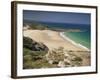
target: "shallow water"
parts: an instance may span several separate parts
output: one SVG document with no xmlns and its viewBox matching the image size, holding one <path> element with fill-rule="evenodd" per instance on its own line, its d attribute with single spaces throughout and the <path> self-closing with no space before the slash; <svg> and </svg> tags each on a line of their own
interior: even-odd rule
<svg viewBox="0 0 100 80">
<path fill-rule="evenodd" d="M 80 44 L 90 49 L 91 47 L 91 43 L 90 30 L 85 30 L 87 31 L 75 32 L 64 32 L 64 34 L 72 40 L 75 41 L 75 42 Z"/>
</svg>

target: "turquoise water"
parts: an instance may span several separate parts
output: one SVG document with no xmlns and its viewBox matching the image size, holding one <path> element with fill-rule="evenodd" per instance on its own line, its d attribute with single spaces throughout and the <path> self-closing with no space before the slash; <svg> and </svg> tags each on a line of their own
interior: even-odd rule
<svg viewBox="0 0 100 80">
<path fill-rule="evenodd" d="M 75 42 L 80 44 L 90 49 L 91 47 L 91 42 L 90 31 L 88 29 L 87 31 L 75 32 L 64 32 L 64 34 L 72 40 L 75 41 Z"/>
</svg>

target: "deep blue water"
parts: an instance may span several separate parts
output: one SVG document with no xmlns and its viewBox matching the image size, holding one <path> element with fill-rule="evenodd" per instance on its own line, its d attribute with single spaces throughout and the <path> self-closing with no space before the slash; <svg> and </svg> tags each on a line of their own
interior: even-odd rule
<svg viewBox="0 0 100 80">
<path fill-rule="evenodd" d="M 78 24 L 66 23 L 51 23 L 41 22 L 41 24 L 46 25 L 50 28 L 54 28 L 65 29 L 75 29 L 86 30 L 90 30 L 90 25 L 88 24 Z"/>
</svg>

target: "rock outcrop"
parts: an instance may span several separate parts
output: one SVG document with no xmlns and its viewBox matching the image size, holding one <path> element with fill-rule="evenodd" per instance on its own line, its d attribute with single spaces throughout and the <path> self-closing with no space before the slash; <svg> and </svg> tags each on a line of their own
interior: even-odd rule
<svg viewBox="0 0 100 80">
<path fill-rule="evenodd" d="M 28 37 L 24 37 L 23 40 L 23 47 L 30 49 L 33 51 L 44 51 L 48 52 L 48 50 L 49 50 L 47 46 L 42 43 L 38 42 L 35 41 Z"/>
<path fill-rule="evenodd" d="M 63 47 L 60 47 L 60 48 L 52 50 L 53 51 L 48 51 L 47 55 L 46 53 L 46 58 L 49 63 L 53 65 L 56 65 L 56 67 L 69 67 L 78 66 L 82 66 L 83 59 L 80 57 L 76 55 L 75 56 L 76 52 L 75 51 L 71 51 L 71 52 L 66 50 L 65 51 Z M 78 53 L 77 52 L 77 54 L 78 54 Z"/>
</svg>

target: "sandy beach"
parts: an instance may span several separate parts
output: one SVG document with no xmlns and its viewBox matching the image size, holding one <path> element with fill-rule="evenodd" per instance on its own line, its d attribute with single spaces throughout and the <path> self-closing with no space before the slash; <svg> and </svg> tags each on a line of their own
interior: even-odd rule
<svg viewBox="0 0 100 80">
<path fill-rule="evenodd" d="M 79 45 L 80 44 L 74 43 L 76 42 L 72 43 L 74 42 L 72 41 L 68 38 L 66 36 L 66 40 L 63 35 L 63 34 L 60 33 L 60 32 L 49 30 L 25 30 L 24 32 L 24 36 L 25 36 L 29 37 L 38 42 L 41 42 L 45 44 L 50 50 L 54 48 L 63 47 L 65 47 L 63 48 L 67 50 L 78 51 L 88 51 L 88 49 L 84 47 Z"/>
<path fill-rule="evenodd" d="M 89 58 L 91 58 L 90 54 L 90 50 L 89 50 L 83 46 L 79 44 L 78 44 L 71 40 L 67 37 L 65 39 L 65 36 L 61 33 L 56 31 L 48 30 L 27 30 L 29 29 L 22 31 L 24 32 L 24 36 L 28 37 L 38 42 L 42 42 L 43 43 L 50 49 L 48 50 L 51 50 L 55 48 L 63 47 L 65 50 L 72 51 L 74 52 L 74 55 L 78 55 L 77 56 L 82 58 L 83 59 L 82 64 L 82 66 L 89 66 L 91 63 L 91 59 Z"/>
</svg>

